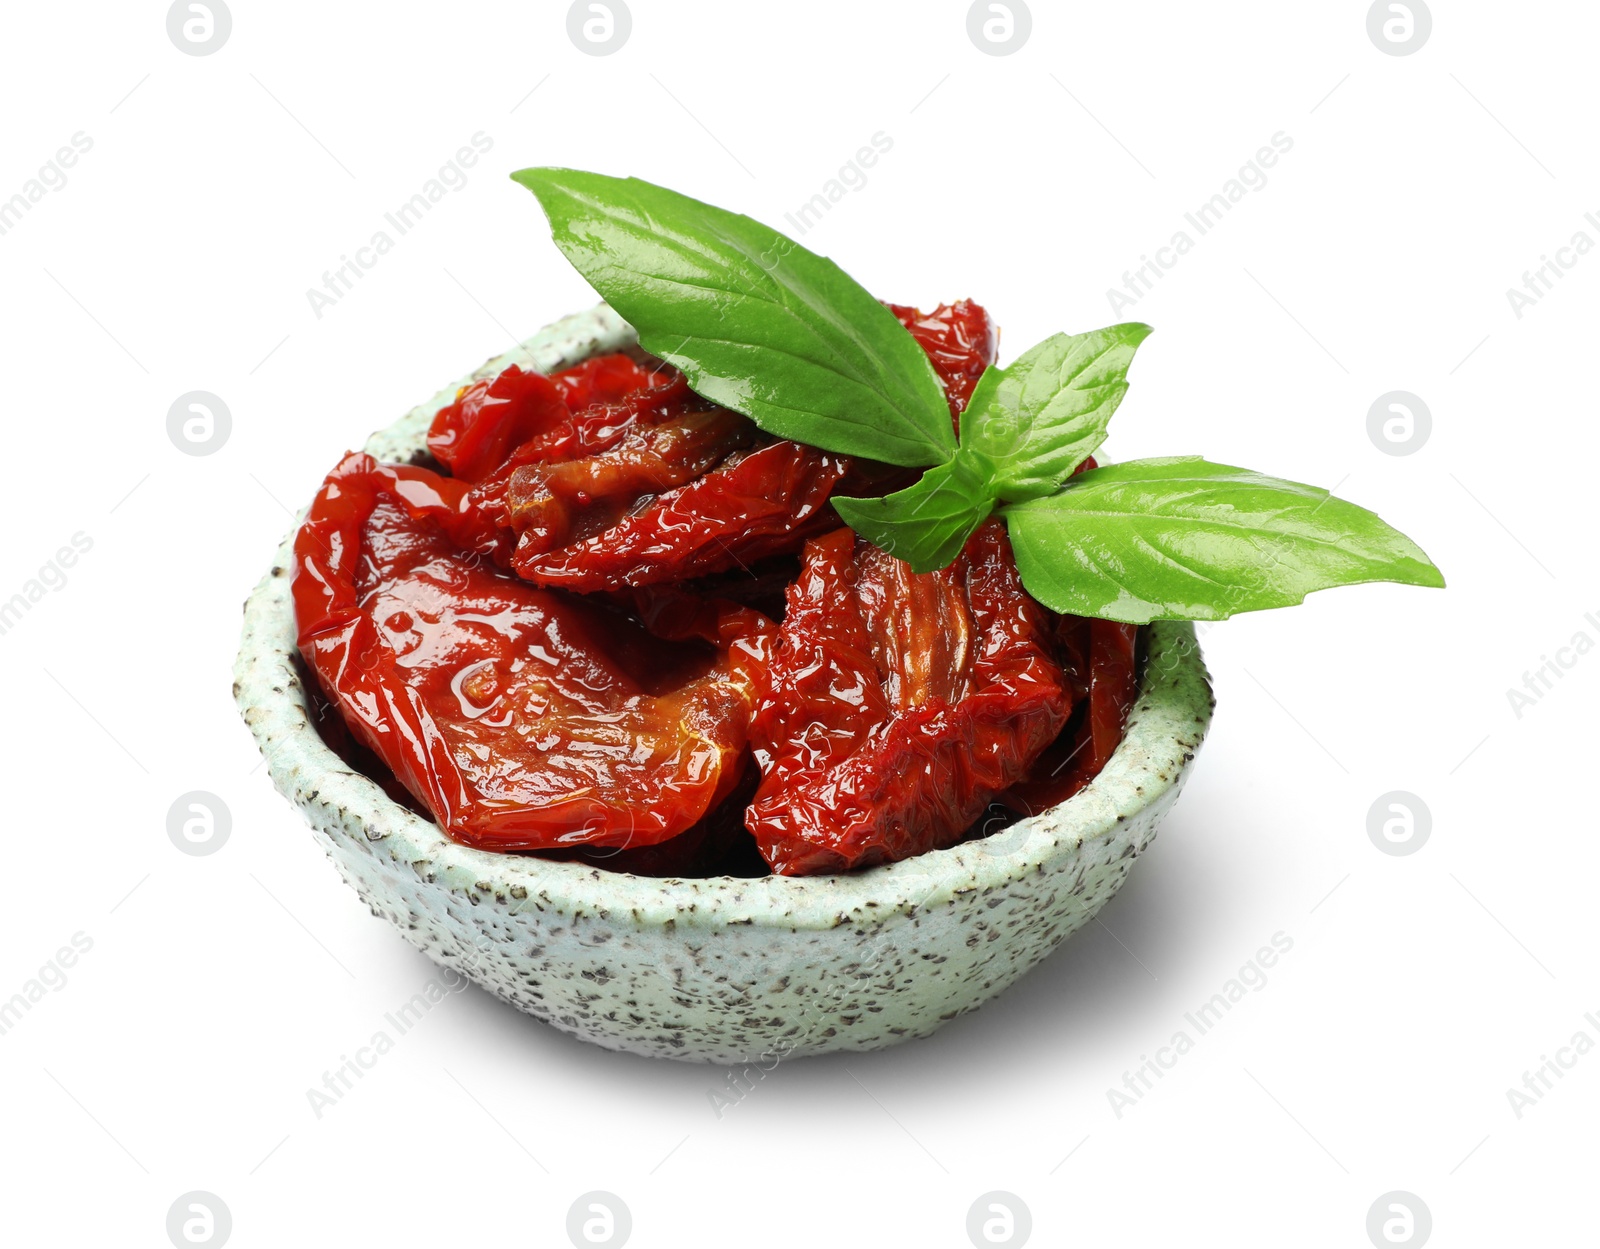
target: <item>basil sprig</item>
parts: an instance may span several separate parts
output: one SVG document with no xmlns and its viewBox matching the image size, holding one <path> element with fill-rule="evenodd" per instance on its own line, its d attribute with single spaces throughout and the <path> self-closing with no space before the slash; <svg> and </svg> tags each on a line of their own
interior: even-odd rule
<svg viewBox="0 0 1600 1249">
<path fill-rule="evenodd" d="M 562 169 L 528 169 L 512 176 L 535 193 L 547 214 L 557 246 L 614 309 L 635 327 L 643 347 L 682 370 L 696 393 L 749 417 L 766 431 L 827 450 L 909 467 L 937 464 L 954 454 L 956 442 L 941 384 L 930 360 L 890 311 L 831 261 L 808 251 L 767 226 L 643 181 Z"/>
<path fill-rule="evenodd" d="M 1443 576 L 1414 543 L 1371 512 L 1321 489 L 1190 456 L 1131 461 L 1088 470 L 1058 493 L 1003 507 L 1020 574 L 1030 593 L 1059 612 L 1139 623 L 1158 618 L 1216 620 L 1241 611 L 1295 605 L 1315 590 L 1378 580 L 1442 588 Z"/>
<path fill-rule="evenodd" d="M 921 572 L 949 565 L 976 528 L 997 511 L 1008 527 L 1023 584 L 1036 599 L 1058 611 L 1132 623 L 1161 619 L 1219 620 L 1236 612 L 1296 604 L 1314 590 L 1372 581 L 1443 587 L 1443 576 L 1414 543 L 1370 512 L 1319 489 L 1191 457 L 1136 461 L 1073 473 L 1104 441 L 1109 421 L 1127 391 L 1127 368 L 1151 327 L 1135 323 L 1046 339 L 1005 368 L 990 367 L 980 379 L 955 434 L 941 386 L 925 353 L 887 309 L 832 262 L 757 222 L 637 179 L 542 167 L 512 175 L 540 199 L 559 249 L 618 313 L 635 326 L 644 347 L 682 370 L 697 394 L 748 416 L 765 431 L 833 452 L 928 470 L 915 485 L 880 499 L 835 499 L 834 506 L 847 525 Z"/>
<path fill-rule="evenodd" d="M 1007 369 L 989 367 L 981 377 L 961 418 L 961 439 L 953 457 L 907 489 L 880 499 L 834 501 L 836 510 L 851 527 L 923 572 L 947 565 L 999 501 L 1018 502 L 1053 494 L 1104 441 L 1108 422 L 1127 390 L 1126 373 L 1136 349 L 1152 331 L 1148 325 L 1128 323 L 1078 335 L 1056 334 L 1028 351 Z"/>
</svg>

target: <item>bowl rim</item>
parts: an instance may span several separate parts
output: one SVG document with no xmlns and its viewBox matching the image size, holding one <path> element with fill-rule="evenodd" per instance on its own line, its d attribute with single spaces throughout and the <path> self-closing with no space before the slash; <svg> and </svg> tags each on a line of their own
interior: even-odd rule
<svg viewBox="0 0 1600 1249">
<path fill-rule="evenodd" d="M 893 863 L 841 875 L 685 878 L 640 877 L 574 862 L 553 861 L 477 849 L 450 840 L 436 824 L 392 800 L 377 782 L 354 770 L 330 749 L 315 728 L 299 666 L 290 578 L 293 536 L 304 514 L 302 509 L 269 570 L 246 601 L 241 643 L 234 669 L 234 695 L 278 790 L 299 806 L 314 828 L 343 848 L 386 860 L 392 868 L 471 902 L 515 914 L 529 910 L 605 920 L 627 915 L 636 926 L 673 926 L 707 932 L 748 924 L 799 931 L 884 922 L 949 903 L 960 894 L 997 889 L 1033 875 L 1056 871 L 1088 841 L 1113 836 L 1119 824 L 1176 797 L 1208 729 L 1215 701 L 1192 623 L 1160 620 L 1147 627 L 1145 670 L 1121 743 L 1100 775 L 1071 799 L 990 836 Z M 514 362 L 546 373 L 637 342 L 632 329 L 605 304 L 551 324 L 373 435 L 364 448 L 379 459 L 411 463 L 425 456 L 425 432 L 435 413 L 470 382 L 495 375 Z"/>
</svg>

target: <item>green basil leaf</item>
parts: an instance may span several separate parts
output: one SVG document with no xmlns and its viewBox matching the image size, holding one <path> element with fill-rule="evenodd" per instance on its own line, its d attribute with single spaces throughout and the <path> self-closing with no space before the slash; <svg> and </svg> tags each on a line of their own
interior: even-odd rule
<svg viewBox="0 0 1600 1249">
<path fill-rule="evenodd" d="M 999 496 L 1013 503 L 1051 494 L 1105 441 L 1107 425 L 1128 389 L 1126 375 L 1136 349 L 1153 330 L 1143 323 L 1125 323 L 1081 334 L 1057 334 L 1033 347 L 1005 369 L 990 368 L 982 375 L 961 421 L 961 447 L 985 453 L 997 463 L 996 487 Z"/>
<path fill-rule="evenodd" d="M 1414 543 L 1371 512 L 1316 488 L 1190 457 L 1131 461 L 1081 473 L 1057 494 L 1002 508 L 1024 585 L 1033 596 L 1056 611 L 1134 623 L 1160 619 L 1216 620 L 1238 612 L 1299 604 L 1310 591 L 1376 580 L 1442 588 L 1443 576 Z"/>
<path fill-rule="evenodd" d="M 746 415 L 770 433 L 841 453 L 913 468 L 944 463 L 957 445 L 944 391 L 926 354 L 892 313 L 830 260 L 816 255 L 763 224 L 646 182 L 565 169 L 535 167 L 511 175 L 539 198 L 559 248 L 608 303 L 637 329 L 643 347 L 683 370 L 696 393 Z"/>
<path fill-rule="evenodd" d="M 997 501 L 992 491 L 986 489 L 987 473 L 970 473 L 971 458 L 959 455 L 954 461 L 928 470 L 914 486 L 882 498 L 833 498 L 834 508 L 852 529 L 890 554 L 910 564 L 915 573 L 931 572 L 947 566 L 959 555 L 968 538 L 991 514 Z"/>
</svg>

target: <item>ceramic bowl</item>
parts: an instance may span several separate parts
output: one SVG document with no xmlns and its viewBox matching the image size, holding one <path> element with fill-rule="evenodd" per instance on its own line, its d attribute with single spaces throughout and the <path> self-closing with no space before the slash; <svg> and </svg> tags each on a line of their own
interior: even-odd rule
<svg viewBox="0 0 1600 1249">
<path fill-rule="evenodd" d="M 341 874 L 371 908 L 428 956 L 553 1027 L 616 1051 L 734 1065 L 840 1050 L 873 1050 L 930 1033 L 1006 989 L 1090 918 L 1122 884 L 1179 794 L 1207 730 L 1214 703 L 1191 625 L 1166 621 L 1148 628 L 1146 668 L 1124 740 L 1100 776 L 1071 800 L 989 837 L 894 864 L 837 876 L 685 879 L 642 878 L 583 865 L 485 852 L 454 843 L 433 823 L 398 804 L 331 751 L 314 728 L 295 640 L 288 539 L 247 603 L 233 691 L 278 790 L 302 812 Z M 471 375 L 488 378 L 514 361 L 548 372 L 633 343 L 632 330 L 604 306 L 556 323 Z M 450 387 L 372 438 L 365 449 L 384 461 L 422 460 L 426 427 L 464 382 Z"/>
</svg>

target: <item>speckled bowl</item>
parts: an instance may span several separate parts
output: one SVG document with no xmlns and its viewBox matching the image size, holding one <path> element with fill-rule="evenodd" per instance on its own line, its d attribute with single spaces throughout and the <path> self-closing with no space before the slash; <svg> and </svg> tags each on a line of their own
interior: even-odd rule
<svg viewBox="0 0 1600 1249">
<path fill-rule="evenodd" d="M 247 603 L 233 691 L 279 791 L 299 808 L 345 879 L 371 907 L 428 956 L 555 1027 L 613 1050 L 734 1065 L 837 1050 L 872 1050 L 928 1034 L 1007 988 L 1093 915 L 1120 886 L 1176 799 L 1208 727 L 1214 699 L 1191 625 L 1159 622 L 1148 630 L 1147 663 L 1124 741 L 1098 779 L 1069 801 L 985 839 L 847 876 L 652 880 L 581 865 L 490 853 L 458 845 L 334 755 L 313 728 L 296 654 L 288 540 Z M 488 378 L 515 360 L 547 372 L 634 342 L 631 329 L 604 306 L 556 323 L 471 375 Z M 407 463 L 423 457 L 426 427 L 458 383 L 372 438 L 365 449 L 381 459 Z"/>
</svg>

